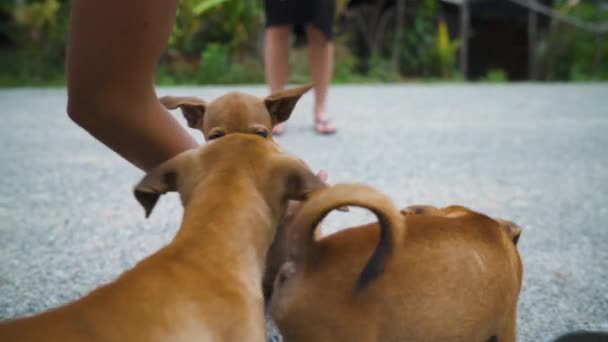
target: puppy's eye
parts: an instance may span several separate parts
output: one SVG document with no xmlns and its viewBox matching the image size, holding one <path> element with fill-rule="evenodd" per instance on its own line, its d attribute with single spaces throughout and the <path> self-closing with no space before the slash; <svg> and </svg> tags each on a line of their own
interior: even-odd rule
<svg viewBox="0 0 608 342">
<path fill-rule="evenodd" d="M 265 130 L 259 130 L 258 132 L 257 130 L 255 134 L 262 137 L 266 138 L 268 136 L 268 132 Z"/>
<path fill-rule="evenodd" d="M 212 134 L 208 137 L 208 140 L 213 140 L 221 137 L 225 135 L 225 133 L 223 132 L 216 132 Z"/>
</svg>

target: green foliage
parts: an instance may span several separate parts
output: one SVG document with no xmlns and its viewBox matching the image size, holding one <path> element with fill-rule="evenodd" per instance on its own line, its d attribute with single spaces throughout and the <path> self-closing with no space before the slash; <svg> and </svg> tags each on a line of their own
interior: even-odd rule
<svg viewBox="0 0 608 342">
<path fill-rule="evenodd" d="M 228 51 L 227 47 L 216 43 L 211 43 L 206 47 L 201 56 L 201 62 L 202 66 L 197 74 L 197 81 L 204 84 L 211 83 L 228 83 L 226 79 L 230 73 L 230 66 L 228 62 Z"/>
<path fill-rule="evenodd" d="M 338 0 L 338 13 L 345 14 L 335 37 L 335 82 L 391 82 L 405 79 L 462 80 L 456 64 L 460 41 L 452 39 L 439 12 L 439 0 L 419 0 L 407 2 L 403 33 L 397 43 L 394 29 L 396 21 L 394 7 L 382 11 L 382 6 L 371 5 L 358 12 L 346 8 L 347 0 Z M 264 26 L 264 0 L 180 0 L 175 26 L 170 36 L 168 49 L 161 59 L 156 79 L 159 84 L 193 84 L 264 83 L 264 72 L 261 49 Z M 0 86 L 64 84 L 64 64 L 70 0 L 12 0 L 0 2 L 0 12 L 8 15 L 9 19 L 0 22 Z M 540 79 L 555 80 L 608 80 L 608 34 L 596 35 L 562 22 L 552 21 L 547 30 L 542 29 L 536 56 Z M 562 13 L 589 22 L 608 22 L 608 11 L 589 1 L 556 0 L 553 6 Z M 291 82 L 306 82 L 310 81 L 307 49 L 293 49 L 290 54 Z M 490 70 L 482 80 L 489 82 L 506 82 L 506 73 L 501 70 Z"/>
<path fill-rule="evenodd" d="M 433 73 L 432 62 L 434 54 L 434 38 L 432 22 L 421 17 L 417 17 L 411 30 L 406 33 L 401 54 L 401 67 L 404 73 L 410 75 L 419 73 L 423 76 L 427 76 Z"/>
<path fill-rule="evenodd" d="M 166 85 L 185 84 L 247 84 L 260 83 L 264 82 L 264 76 L 263 67 L 259 61 L 255 60 L 251 60 L 240 62 L 230 63 L 230 57 L 227 46 L 217 43 L 207 44 L 205 49 L 201 54 L 199 63 L 185 66 L 179 69 L 175 69 L 171 70 L 170 66 L 166 64 L 161 64 L 157 72 L 156 80 L 158 84 Z"/>
<path fill-rule="evenodd" d="M 449 36 L 447 36 L 447 30 L 439 34 L 436 19 L 438 4 L 438 0 L 423 0 L 416 9 L 411 27 L 407 28 L 401 45 L 402 49 L 399 53 L 401 70 L 403 74 L 409 77 L 436 77 L 441 75 L 448 76 L 452 74 L 453 52 L 456 48 L 453 43 L 449 43 Z M 438 38 L 445 39 L 440 45 Z M 439 57 L 443 55 L 443 60 Z"/>
<path fill-rule="evenodd" d="M 308 60 L 309 56 L 308 51 L 305 47 L 299 47 L 291 49 L 289 56 L 289 78 L 288 82 L 297 83 L 306 83 L 310 82 L 310 70 Z"/>
<path fill-rule="evenodd" d="M 192 54 L 201 49 L 200 39 L 196 39 L 196 36 L 201 29 L 203 22 L 200 15 L 194 12 L 194 8 L 200 5 L 200 3 L 205 3 L 208 1 L 194 0 L 181 0 L 177 12 L 175 23 L 169 39 L 169 46 L 182 54 Z"/>
<path fill-rule="evenodd" d="M 456 55 L 461 43 L 458 40 L 450 41 L 447 25 L 442 19 L 438 24 L 436 40 L 436 54 L 438 58 L 440 69 L 440 73 L 442 77 L 447 78 L 451 77 L 456 70 Z"/>
<path fill-rule="evenodd" d="M 2 27 L 2 31 L 14 45 L 13 49 L 2 54 L 0 58 L 0 84 L 4 85 L 21 84 L 35 85 L 40 84 L 61 84 L 63 80 L 63 70 L 68 22 L 68 2 L 57 0 L 37 0 L 20 4 L 14 3 L 2 5 L 2 9 L 10 14 L 12 19 Z"/>
<path fill-rule="evenodd" d="M 380 81 L 395 81 L 399 79 L 399 75 L 395 74 L 392 69 L 391 61 L 386 58 L 383 58 L 379 56 L 372 56 L 369 62 L 369 70 L 367 76 L 373 79 L 376 79 Z"/>
<path fill-rule="evenodd" d="M 201 15 L 217 6 L 221 5 L 227 1 L 228 0 L 208 0 L 204 1 L 198 0 L 192 10 L 193 14 L 200 16 Z"/>
<path fill-rule="evenodd" d="M 552 23 L 551 29 L 540 43 L 537 51 L 539 56 L 538 62 L 544 78 L 550 80 L 574 80 L 578 81 L 597 80 L 608 80 L 608 34 L 599 35 L 557 21 Z M 565 15 L 571 16 L 590 23 L 608 22 L 608 10 L 598 8 L 598 5 L 587 2 L 581 2 L 575 5 L 563 0 L 555 2 L 555 8 Z"/>
<path fill-rule="evenodd" d="M 335 58 L 334 75 L 333 80 L 334 82 L 343 83 L 351 82 L 355 73 L 356 73 L 355 69 L 357 62 L 357 58 L 351 51 L 346 44 L 346 40 L 345 37 L 336 37 L 334 44 L 334 54 Z"/>
<path fill-rule="evenodd" d="M 226 46 L 229 54 L 242 54 L 249 55 L 255 52 L 255 44 L 263 27 L 263 9 L 261 0 L 250 0 L 246 1 L 234 0 L 182 0 L 178 9 L 175 25 L 169 40 L 170 47 L 181 54 L 186 55 L 197 55 L 209 44 L 221 44 Z"/>
<path fill-rule="evenodd" d="M 234 63 L 229 63 L 230 58 L 227 47 L 216 43 L 208 44 L 201 57 L 201 67 L 197 73 L 197 82 L 204 84 L 235 84 L 260 83 L 264 82 L 264 78 L 263 67 L 260 62 L 253 60 Z"/>
<path fill-rule="evenodd" d="M 157 80 L 169 83 L 176 81 L 190 83 L 253 83 L 263 82 L 263 69 L 260 73 L 261 60 L 258 43 L 263 27 L 263 9 L 261 0 L 242 1 L 238 0 L 182 0 L 179 7 L 175 25 L 169 40 L 170 58 L 166 58 L 163 62 L 170 65 L 160 67 Z M 198 62 L 188 62 L 184 64 L 184 60 L 198 60 Z"/>
<path fill-rule="evenodd" d="M 498 69 L 492 69 L 487 72 L 487 73 L 483 79 L 482 77 L 482 81 L 486 82 L 495 83 L 504 83 L 508 81 L 508 77 L 506 73 L 502 70 Z"/>
</svg>

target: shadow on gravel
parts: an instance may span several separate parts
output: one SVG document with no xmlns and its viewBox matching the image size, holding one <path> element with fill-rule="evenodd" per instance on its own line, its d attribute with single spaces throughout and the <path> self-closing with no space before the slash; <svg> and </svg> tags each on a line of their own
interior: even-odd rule
<svg viewBox="0 0 608 342">
<path fill-rule="evenodd" d="M 580 331 L 572 332 L 561 336 L 555 339 L 553 342 L 608 342 L 608 332 L 598 332 Z"/>
</svg>

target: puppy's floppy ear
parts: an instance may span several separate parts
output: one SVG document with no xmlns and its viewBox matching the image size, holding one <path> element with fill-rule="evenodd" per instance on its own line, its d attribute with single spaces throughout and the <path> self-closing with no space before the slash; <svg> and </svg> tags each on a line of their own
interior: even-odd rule
<svg viewBox="0 0 608 342">
<path fill-rule="evenodd" d="M 166 96 L 159 99 L 159 100 L 164 107 L 168 109 L 173 109 L 180 108 L 184 117 L 187 121 L 189 127 L 194 128 L 200 128 L 202 124 L 207 104 L 204 100 L 196 97 L 182 97 Z"/>
<path fill-rule="evenodd" d="M 289 157 L 281 157 L 274 171 L 275 171 L 276 179 L 281 183 L 280 185 L 284 191 L 286 199 L 291 200 L 305 200 L 314 191 L 328 186 L 319 176 L 313 173 L 310 169 L 303 161 Z"/>
<path fill-rule="evenodd" d="M 192 152 L 191 150 L 182 153 L 160 164 L 146 174 L 140 182 L 134 187 L 134 196 L 144 209 L 146 218 L 150 215 L 160 196 L 170 191 L 177 191 L 177 183 L 178 175 L 183 167 L 183 163 Z"/>
<path fill-rule="evenodd" d="M 273 125 L 286 121 L 290 116 L 297 102 L 302 95 L 312 88 L 312 83 L 304 86 L 284 90 L 275 92 L 265 98 L 264 101 L 267 109 L 271 116 Z"/>
</svg>

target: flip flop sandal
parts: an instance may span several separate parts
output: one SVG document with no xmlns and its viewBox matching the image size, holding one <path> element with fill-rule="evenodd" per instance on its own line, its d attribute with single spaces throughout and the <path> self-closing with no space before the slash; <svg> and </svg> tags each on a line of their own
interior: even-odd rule
<svg viewBox="0 0 608 342">
<path fill-rule="evenodd" d="M 332 121 L 328 119 L 315 119 L 314 128 L 314 129 L 317 134 L 326 135 L 331 135 L 336 133 L 337 129 L 335 128 L 332 129 L 328 128 Z"/>
</svg>

